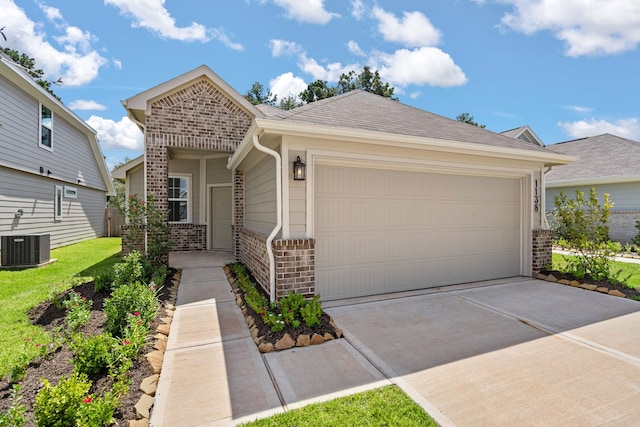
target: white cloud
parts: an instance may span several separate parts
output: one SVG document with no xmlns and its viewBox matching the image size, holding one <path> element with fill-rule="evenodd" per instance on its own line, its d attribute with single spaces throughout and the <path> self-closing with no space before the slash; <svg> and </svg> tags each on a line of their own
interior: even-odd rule
<svg viewBox="0 0 640 427">
<path fill-rule="evenodd" d="M 608 133 L 633 140 L 640 141 L 640 120 L 637 118 L 620 119 L 612 122 L 605 120 L 592 118 L 590 119 L 571 122 L 558 122 L 558 126 L 564 129 L 567 134 L 574 138 L 580 138 Z"/>
<path fill-rule="evenodd" d="M 635 49 L 640 40 L 640 2 L 634 0 L 499 0 L 499 2 L 509 4 L 514 8 L 513 12 L 505 14 L 501 21 L 502 25 L 513 30 L 531 34 L 540 31 L 551 31 L 556 38 L 566 43 L 566 55 L 572 57 L 616 54 Z"/>
<path fill-rule="evenodd" d="M 192 22 L 190 26 L 184 27 L 178 27 L 175 20 L 164 6 L 165 0 L 105 0 L 105 4 L 109 4 L 118 8 L 123 15 L 133 18 L 132 26 L 145 28 L 155 33 L 162 38 L 173 39 L 183 41 L 199 41 L 204 42 L 208 41 L 213 37 L 221 41 L 220 35 L 212 34 L 204 25 Z"/>
<path fill-rule="evenodd" d="M 302 47 L 296 43 L 290 41 L 279 39 L 272 39 L 269 43 L 273 57 L 287 56 L 294 55 L 302 51 Z"/>
<path fill-rule="evenodd" d="M 62 14 L 61 14 L 60 10 L 54 7 L 48 6 L 42 3 L 38 2 L 38 5 L 45 15 L 49 21 L 63 20 Z"/>
<path fill-rule="evenodd" d="M 351 3 L 352 9 L 351 13 L 352 17 L 359 21 L 360 20 L 362 19 L 366 11 L 363 3 L 362 0 L 352 0 Z"/>
<path fill-rule="evenodd" d="M 423 47 L 411 50 L 404 49 L 398 50 L 391 54 L 383 52 L 376 52 L 372 58 L 373 68 L 379 70 L 381 77 L 390 82 L 402 86 L 413 84 L 418 85 L 427 84 L 431 86 L 448 87 L 464 85 L 468 80 L 460 67 L 456 65 L 449 55 L 435 47 Z"/>
<path fill-rule="evenodd" d="M 346 73 L 352 70 L 360 70 L 361 66 L 357 64 L 342 65 L 340 62 L 330 63 L 325 66 L 318 63 L 315 59 L 307 57 L 305 53 L 303 53 L 298 56 L 299 61 L 298 65 L 301 70 L 312 75 L 315 80 L 324 80 L 328 82 L 337 82 L 341 74 Z"/>
<path fill-rule="evenodd" d="M 324 8 L 324 0 L 273 0 L 274 3 L 284 9 L 286 17 L 289 19 L 305 23 L 320 24 L 324 25 L 331 21 L 334 17 L 338 17 L 338 14 L 329 12 Z M 128 0 L 120 0 L 123 1 L 130 1 Z"/>
<path fill-rule="evenodd" d="M 579 113 L 585 113 L 592 112 L 594 108 L 580 106 L 576 105 L 571 105 L 564 108 Z"/>
<path fill-rule="evenodd" d="M 118 149 L 139 150 L 143 150 L 143 134 L 135 124 L 131 120 L 126 117 L 117 122 L 113 120 L 93 115 L 86 121 L 92 128 L 96 130 L 102 149 Z"/>
<path fill-rule="evenodd" d="M 297 96 L 308 87 L 302 78 L 294 76 L 292 72 L 288 72 L 278 76 L 270 81 L 269 84 L 270 90 L 272 94 L 277 95 L 277 100 L 282 100 L 291 95 Z"/>
<path fill-rule="evenodd" d="M 359 46 L 357 42 L 350 40 L 347 44 L 348 49 L 351 53 L 355 55 L 364 57 L 366 54 Z"/>
<path fill-rule="evenodd" d="M 210 29 L 210 33 L 213 38 L 219 41 L 231 49 L 240 51 L 245 49 L 243 45 L 239 43 L 233 42 L 229 38 L 222 27 Z"/>
<path fill-rule="evenodd" d="M 75 100 L 68 104 L 69 108 L 73 110 L 93 110 L 102 111 L 107 109 L 107 107 L 95 101 L 91 100 Z"/>
<path fill-rule="evenodd" d="M 40 25 L 32 21 L 26 14 L 24 10 L 16 5 L 13 0 L 0 0 L 0 8 L 4 22 L 10 23 L 4 31 L 8 39 L 8 45 L 36 59 L 36 65 L 45 72 L 45 78 L 56 80 L 61 76 L 65 86 L 79 86 L 89 83 L 98 76 L 100 68 L 106 64 L 107 60 L 100 55 L 91 45 L 97 40 L 91 33 L 66 24 L 59 10 L 42 5 L 45 15 L 56 21 L 56 27 L 65 33 L 53 39 L 61 46 L 61 50 L 53 46 L 46 38 L 46 34 L 40 30 Z"/>
<path fill-rule="evenodd" d="M 113 63 L 115 67 L 117 70 L 121 70 L 122 68 L 122 62 L 120 60 L 114 59 L 113 58 Z"/>
<path fill-rule="evenodd" d="M 373 7 L 372 16 L 378 20 L 378 29 L 386 41 L 399 43 L 408 47 L 417 47 L 434 46 L 439 44 L 441 35 L 440 31 L 434 27 L 426 16 L 420 12 L 403 12 L 403 18 L 399 19 L 394 14 L 387 12 L 379 7 Z"/>
</svg>

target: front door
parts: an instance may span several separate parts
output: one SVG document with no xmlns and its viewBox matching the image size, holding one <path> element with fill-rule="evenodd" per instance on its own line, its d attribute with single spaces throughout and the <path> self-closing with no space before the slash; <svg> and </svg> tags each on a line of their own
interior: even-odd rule
<svg viewBox="0 0 640 427">
<path fill-rule="evenodd" d="M 209 229 L 210 237 L 210 249 L 231 250 L 232 246 L 231 220 L 232 216 L 232 195 L 231 186 L 225 186 L 223 187 L 212 187 L 210 190 L 210 207 L 209 205 L 210 219 Z"/>
</svg>

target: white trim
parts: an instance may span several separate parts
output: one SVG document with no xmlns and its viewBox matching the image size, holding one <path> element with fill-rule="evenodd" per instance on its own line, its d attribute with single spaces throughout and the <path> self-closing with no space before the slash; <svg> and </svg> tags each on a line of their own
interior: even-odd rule
<svg viewBox="0 0 640 427">
<path fill-rule="evenodd" d="M 521 261 L 520 269 L 523 276 L 531 276 L 532 268 L 532 210 L 533 212 L 532 199 L 533 173 L 531 172 L 526 176 L 522 177 L 520 186 L 521 190 L 521 211 L 520 215 L 521 239 L 520 257 Z"/>
<path fill-rule="evenodd" d="M 210 207 L 211 201 L 211 188 L 231 187 L 232 192 L 231 193 L 232 200 L 231 201 L 231 225 L 234 225 L 234 215 L 233 192 L 233 183 L 220 183 L 218 184 L 206 184 L 206 205 L 205 224 L 207 225 L 206 242 L 206 247 L 210 250 L 212 249 L 211 244 L 211 222 L 213 218 Z M 233 241 L 233 235 L 232 238 Z"/>
<path fill-rule="evenodd" d="M 226 158 L 230 157 L 232 153 L 223 153 L 207 155 L 189 154 L 183 154 L 174 151 L 171 156 L 171 159 L 186 159 L 191 160 L 198 159 L 207 159 Z M 176 147 L 171 147 L 172 149 L 176 149 Z"/>
<path fill-rule="evenodd" d="M 63 186 L 59 185 L 55 185 L 54 190 L 54 221 L 61 221 L 63 217 Z"/>
<path fill-rule="evenodd" d="M 288 143 L 285 142 L 283 137 L 280 147 L 280 152 L 282 164 L 282 220 L 283 226 L 281 231 L 282 235 L 282 239 L 290 239 L 290 187 L 289 168 L 290 168 Z"/>
<path fill-rule="evenodd" d="M 53 152 L 53 143 L 54 115 L 52 110 L 41 102 L 39 102 L 38 115 L 38 146 L 48 151 Z M 50 146 L 42 144 L 42 128 L 43 126 L 50 130 Z M 43 124 L 42 117 L 42 108 L 46 108 L 49 112 L 51 116 L 51 125 L 49 126 Z"/>
<path fill-rule="evenodd" d="M 76 187 L 66 186 L 65 184 L 64 189 L 64 198 L 71 199 L 77 199 L 78 197 L 78 191 Z"/>
<path fill-rule="evenodd" d="M 175 224 L 192 223 L 192 205 L 193 193 L 192 178 L 192 174 L 178 173 L 170 173 L 167 178 L 167 190 L 169 190 L 169 185 L 168 180 L 172 178 L 185 178 L 187 181 L 187 219 L 184 221 L 167 221 L 171 224 Z M 168 205 L 172 199 L 176 198 L 167 197 Z"/>
<path fill-rule="evenodd" d="M 207 174 L 206 159 L 201 158 L 199 164 L 199 199 L 200 201 L 198 214 L 200 224 L 207 224 L 206 220 L 206 216 L 207 207 L 202 203 L 203 199 L 206 203 L 207 191 L 208 191 L 206 186 Z"/>
<path fill-rule="evenodd" d="M 624 176 L 612 176 L 589 178 L 566 180 L 547 182 L 545 184 L 547 188 L 559 188 L 573 186 L 587 186 L 611 184 L 640 182 L 640 175 L 626 175 Z"/>
</svg>

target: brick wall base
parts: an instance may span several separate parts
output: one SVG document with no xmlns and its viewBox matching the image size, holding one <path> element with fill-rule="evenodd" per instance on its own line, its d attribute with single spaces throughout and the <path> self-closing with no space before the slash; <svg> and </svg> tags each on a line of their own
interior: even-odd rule
<svg viewBox="0 0 640 427">
<path fill-rule="evenodd" d="M 552 263 L 552 238 L 553 234 L 552 230 L 538 229 L 532 231 L 532 274 L 534 277 L 542 270 Z"/>
<path fill-rule="evenodd" d="M 127 256 L 130 252 L 128 246 L 130 242 L 130 236 L 132 231 L 132 227 L 128 225 L 121 226 L 122 247 L 121 256 L 123 257 Z M 140 244 L 133 245 L 133 250 L 136 250 L 145 255 L 145 251 L 144 238 Z"/>
<path fill-rule="evenodd" d="M 297 239 L 295 240 L 273 240 L 272 245 L 276 268 L 276 301 L 292 292 L 300 293 L 307 297 L 312 297 L 315 293 L 315 239 Z M 270 284 L 269 261 L 266 245 L 267 236 L 244 228 L 235 226 L 233 232 L 237 239 L 237 243 L 234 247 L 234 255 L 236 259 L 244 264 L 267 294 L 270 294 Z"/>
<path fill-rule="evenodd" d="M 171 239 L 173 243 L 171 251 L 202 251 L 206 250 L 206 240 L 207 226 L 204 224 L 170 224 L 171 228 Z"/>
</svg>

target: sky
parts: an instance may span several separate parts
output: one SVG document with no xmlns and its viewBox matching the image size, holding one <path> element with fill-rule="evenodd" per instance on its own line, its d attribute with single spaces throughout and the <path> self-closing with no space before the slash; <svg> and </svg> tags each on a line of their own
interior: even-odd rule
<svg viewBox="0 0 640 427">
<path fill-rule="evenodd" d="M 67 106 L 96 130 L 109 168 L 143 153 L 143 135 L 127 117 L 121 101 L 205 64 L 242 95 L 256 82 L 261 83 L 280 99 L 300 92 L 318 78 L 334 85 L 342 73 L 370 66 L 394 87 L 400 102 L 451 118 L 466 112 L 489 130 L 499 132 L 528 125 L 546 145 L 607 132 L 640 142 L 640 0 L 0 0 L 0 28 L 7 41 L 0 37 L 0 46 L 15 49 L 34 58 L 48 80 L 63 82 L 51 87 Z"/>
</svg>

